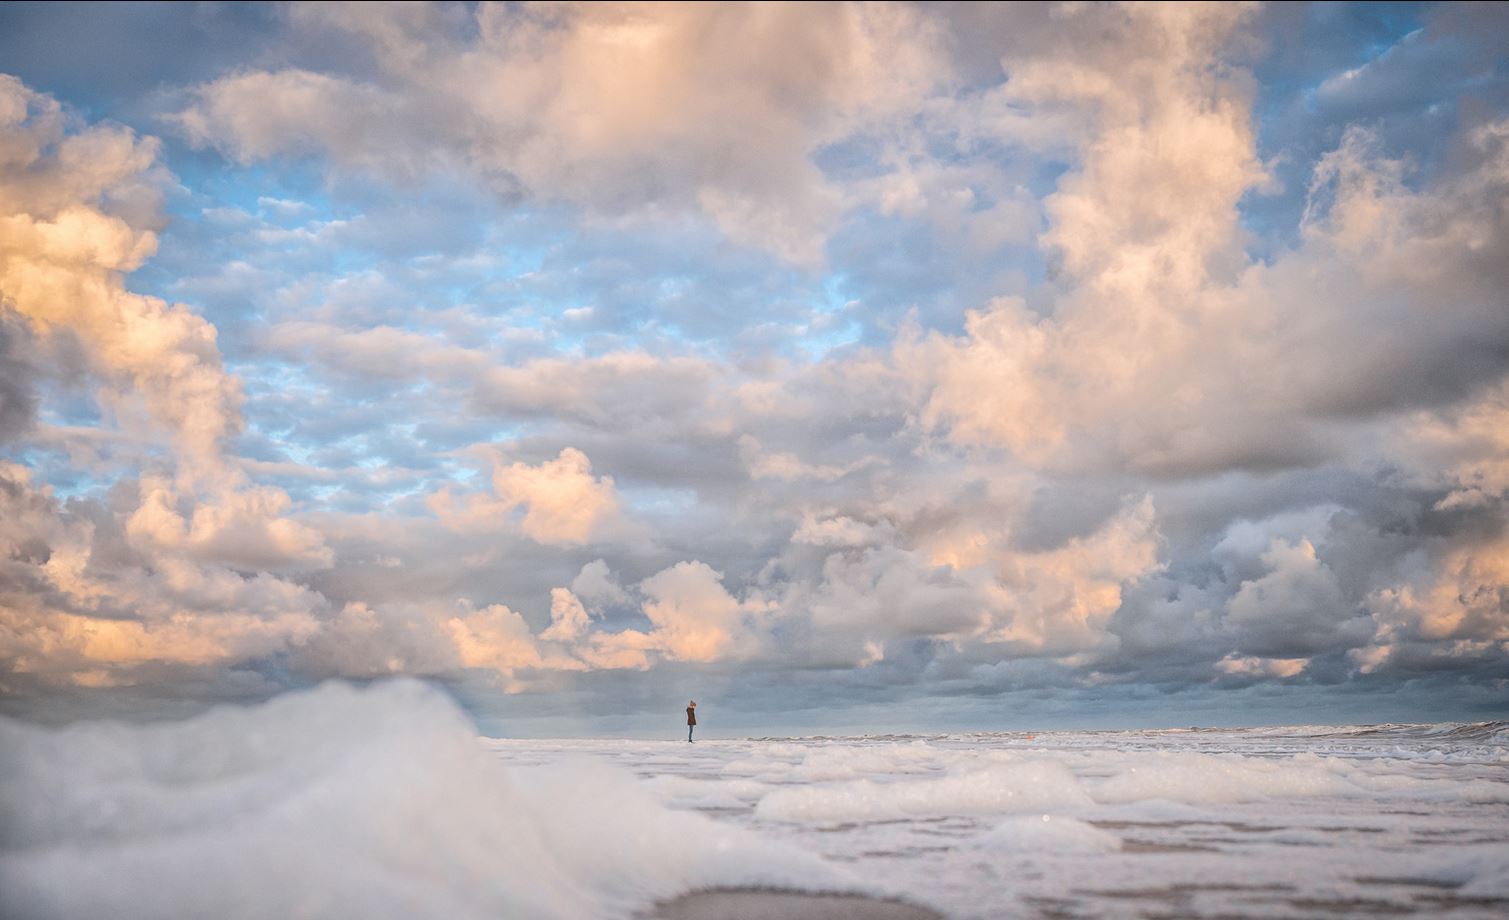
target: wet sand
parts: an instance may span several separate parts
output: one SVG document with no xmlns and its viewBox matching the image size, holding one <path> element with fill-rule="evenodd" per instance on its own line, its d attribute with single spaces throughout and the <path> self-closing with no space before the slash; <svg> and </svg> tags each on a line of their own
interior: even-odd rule
<svg viewBox="0 0 1509 920">
<path fill-rule="evenodd" d="M 693 892 L 659 904 L 652 920 L 943 920 L 942 915 L 932 910 L 900 902 L 849 894 L 820 894 L 762 889 L 729 888 Z"/>
</svg>

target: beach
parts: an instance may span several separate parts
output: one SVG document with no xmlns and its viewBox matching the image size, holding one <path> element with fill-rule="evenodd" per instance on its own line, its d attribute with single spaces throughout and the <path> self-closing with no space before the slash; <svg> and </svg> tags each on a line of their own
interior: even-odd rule
<svg viewBox="0 0 1509 920">
<path fill-rule="evenodd" d="M 1509 905 L 1509 732 L 1505 723 L 1090 732 L 1008 732 L 785 738 L 722 738 L 672 739 L 484 739 L 448 695 L 423 683 L 398 679 L 360 687 L 336 682 L 253 706 L 217 708 L 186 719 L 145 724 L 84 722 L 57 729 L 0 718 L 0 894 L 6 918 L 399 917 L 679 920 L 714 917 L 903 920 L 1094 916 L 1129 917 L 1501 916 Z"/>
<path fill-rule="evenodd" d="M 859 895 L 819 894 L 752 889 L 724 889 L 686 894 L 656 907 L 654 920 L 941 920 L 941 914 L 899 901 L 878 899 Z"/>
<path fill-rule="evenodd" d="M 1146 731 L 961 733 L 659 742 L 494 740 L 485 743 L 507 762 L 536 769 L 588 759 L 628 770 L 672 808 L 691 810 L 818 854 L 865 892 L 902 898 L 956 919 L 1013 916 L 1500 916 L 1509 906 L 1509 729 L 1502 723 L 1402 726 L 1314 726 Z M 694 916 L 704 900 L 691 899 L 674 916 Z M 821 902 L 801 903 L 821 918 Z"/>
</svg>

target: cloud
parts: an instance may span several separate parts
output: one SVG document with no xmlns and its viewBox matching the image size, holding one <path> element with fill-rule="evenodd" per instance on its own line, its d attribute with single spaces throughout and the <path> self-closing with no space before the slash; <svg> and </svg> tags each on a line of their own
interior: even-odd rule
<svg viewBox="0 0 1509 920">
<path fill-rule="evenodd" d="M 1303 539 L 1297 545 L 1275 541 L 1261 556 L 1266 572 L 1260 577 L 1243 583 L 1227 606 L 1225 625 L 1238 634 L 1239 649 L 1268 657 L 1293 658 L 1359 646 L 1372 637 L 1374 622 L 1347 603 L 1332 571 L 1317 559 L 1315 547 Z"/>
<path fill-rule="evenodd" d="M 31 429 L 35 421 L 38 400 L 31 381 L 37 376 L 37 369 L 27 357 L 27 346 L 32 344 L 32 337 L 26 323 L 8 312 L 0 311 L 0 444 L 8 442 Z"/>
<path fill-rule="evenodd" d="M 738 601 L 724 587 L 721 574 L 699 561 L 683 561 L 654 574 L 637 585 L 641 612 L 651 628 L 588 632 L 591 617 L 573 592 L 558 588 L 552 590 L 551 625 L 540 637 L 572 644 L 571 654 L 589 667 L 615 669 L 646 669 L 656 660 L 700 663 L 745 661 L 763 654 L 769 638 L 761 619 L 772 610 L 757 600 Z"/>
<path fill-rule="evenodd" d="M 358 14 L 338 8 L 295 7 L 301 28 L 327 31 L 365 45 L 381 70 L 380 81 L 297 69 L 237 72 L 198 87 L 176 121 L 189 138 L 245 161 L 319 151 L 343 166 L 399 179 L 450 168 L 472 173 L 503 197 L 527 194 L 575 203 L 610 217 L 669 207 L 707 215 L 735 242 L 760 246 L 796 262 L 820 262 L 823 240 L 843 202 L 809 158 L 819 147 L 914 106 L 938 78 L 941 42 L 931 21 L 905 6 L 832 5 L 815 11 L 788 6 L 658 8 L 649 4 L 546 7 L 481 6 L 468 29 L 451 31 L 408 20 L 431 15 L 397 10 Z"/>
<path fill-rule="evenodd" d="M 1465 504 L 1484 501 L 1471 495 L 1500 496 L 1509 491 L 1509 382 L 1481 391 L 1476 399 L 1464 401 L 1439 411 L 1410 414 L 1403 427 L 1405 451 L 1414 474 L 1434 485 L 1442 485 L 1458 490 L 1442 501 Z"/>
<path fill-rule="evenodd" d="M 48 378 L 12 352 L 18 342 L 30 342 L 47 358 L 78 354 L 82 370 L 99 383 L 94 402 L 132 437 L 150 443 L 166 440 L 174 474 L 143 474 L 133 503 L 126 483 L 109 506 L 87 503 L 61 510 L 46 489 L 36 490 L 26 470 L 7 467 L 7 494 L 32 531 L 14 538 L 20 553 L 6 579 L 10 670 L 43 679 L 129 683 L 131 669 L 146 664 L 216 665 L 276 653 L 316 632 L 321 597 L 270 573 L 284 569 L 328 566 L 334 558 L 317 532 L 289 518 L 290 500 L 280 490 L 254 486 L 225 462 L 225 442 L 241 428 L 241 386 L 223 367 L 214 326 L 187 308 L 127 290 L 124 279 L 156 250 L 160 192 L 170 178 L 157 163 L 159 144 L 118 125 L 84 125 L 56 102 L 7 76 L 0 78 L 0 162 L 0 288 L 4 301 L 4 423 L 13 435 L 30 422 L 31 385 Z"/>
<path fill-rule="evenodd" d="M 1218 55 L 1245 14 L 1241 7 L 1130 7 L 1108 13 L 1085 7 L 1064 13 L 1064 31 L 1035 51 L 1006 61 L 1009 77 L 1004 89 L 1018 106 L 1050 112 L 1068 110 L 1077 116 L 1078 163 L 1043 202 L 1050 226 L 1042 239 L 1062 273 L 1064 290 L 1046 317 L 1019 298 L 1002 298 L 968 315 L 962 340 L 908 331 L 898 343 L 897 361 L 925 390 L 921 420 L 960 441 L 1002 444 L 1028 463 L 1049 467 L 1102 463 L 1156 466 L 1175 456 L 1181 464 L 1200 463 L 1211 451 L 1200 423 L 1189 418 L 1201 409 L 1198 395 L 1179 392 L 1183 381 L 1205 378 L 1209 356 L 1203 336 L 1225 335 L 1221 303 L 1202 295 L 1213 277 L 1228 277 L 1240 265 L 1242 240 L 1235 205 L 1265 178 L 1255 152 L 1246 87 L 1239 76 L 1219 66 Z M 1205 463 L 1226 465 L 1235 459 L 1226 448 Z M 1117 31 L 1096 34 L 1103 18 L 1116 21 Z"/>
<path fill-rule="evenodd" d="M 455 677 L 467 669 L 491 673 L 507 691 L 526 687 L 519 674 L 541 670 L 582 670 L 583 662 L 553 650 L 539 639 L 560 640 L 569 639 L 558 630 L 537 637 L 523 617 L 502 603 L 478 608 L 463 599 L 452 603 L 430 601 L 419 603 L 349 603 L 296 649 L 290 658 L 301 672 L 314 676 L 347 676 L 368 677 L 396 674 Z"/>
<path fill-rule="evenodd" d="M 556 357 L 535 359 L 518 366 L 491 366 L 479 380 L 473 397 L 478 411 L 506 416 L 545 416 L 577 418 L 590 423 L 659 426 L 681 424 L 703 405 L 718 370 L 707 361 L 692 357 L 661 358 L 641 352 L 617 351 L 595 357 Z"/>
<path fill-rule="evenodd" d="M 291 659 L 300 672 L 313 676 L 374 677 L 395 674 L 430 675 L 448 672 L 460 667 L 460 655 L 454 638 L 444 631 L 440 614 L 401 604 L 369 604 L 353 602 L 344 605 L 336 615 L 326 620 L 321 629 L 293 651 Z"/>
<path fill-rule="evenodd" d="M 573 580 L 570 587 L 572 593 L 597 609 L 610 605 L 623 604 L 629 599 L 605 561 L 600 558 L 582 566 L 581 570 Z"/>
<path fill-rule="evenodd" d="M 810 513 L 792 535 L 792 542 L 823 546 L 846 547 L 857 547 L 891 542 L 895 537 L 886 522 L 872 524 L 843 515 L 818 518 Z"/>
<path fill-rule="evenodd" d="M 582 637 L 590 625 L 589 615 L 581 600 L 570 590 L 563 588 L 556 588 L 551 590 L 550 626 L 541 633 L 541 638 L 553 641 L 572 642 Z"/>
<path fill-rule="evenodd" d="M 1060 547 L 1037 552 L 1003 553 L 994 561 L 995 581 L 991 588 L 997 607 L 991 638 L 1027 652 L 1061 654 L 1095 649 L 1106 642 L 1109 622 L 1121 605 L 1126 587 L 1161 569 L 1155 511 L 1150 499 L 1129 502 L 1105 525 L 1085 537 L 1072 538 Z"/>
<path fill-rule="evenodd" d="M 633 529 L 623 516 L 623 507 L 611 477 L 593 477 L 591 462 L 580 450 L 565 447 L 556 458 L 533 467 L 520 461 L 505 465 L 500 454 L 494 454 L 491 477 L 494 496 L 471 494 L 459 505 L 448 488 L 430 496 L 429 505 L 448 527 L 459 530 L 498 529 L 514 523 L 529 538 L 545 544 L 572 545 L 627 536 Z"/>
<path fill-rule="evenodd" d="M 273 570 L 328 567 L 333 561 L 334 555 L 316 530 L 284 516 L 291 505 L 286 494 L 277 489 L 251 487 L 224 493 L 208 502 L 195 503 L 187 516 L 180 511 L 184 498 L 169 479 L 149 476 L 141 482 L 141 503 L 126 522 L 126 531 L 136 542 L 159 550 L 182 551 L 195 558 L 219 562 L 249 570 Z"/>
<path fill-rule="evenodd" d="M 1231 469 L 1266 470 L 1315 466 L 1368 450 L 1364 428 L 1338 429 L 1334 423 L 1448 404 L 1501 377 L 1509 330 L 1501 269 L 1509 242 L 1492 204 L 1504 196 L 1504 142 L 1501 122 L 1478 124 L 1462 139 L 1472 168 L 1418 188 L 1406 182 L 1404 164 L 1383 157 L 1366 130 L 1353 129 L 1316 164 L 1299 246 L 1264 264 L 1242 255 L 1237 203 L 1262 183 L 1247 105 L 1212 56 L 1220 42 L 1203 30 L 1230 27 L 1233 19 L 1149 13 L 1181 52 L 1146 66 L 1156 91 L 1128 92 L 1102 70 L 1116 65 L 1057 59 L 1017 90 L 1028 103 L 1058 102 L 1066 93 L 1093 112 L 1082 161 L 1045 203 L 1052 228 L 1046 239 L 1063 266 L 1057 297 L 1046 312 L 1020 298 L 1001 298 L 967 316 L 963 337 L 909 329 L 897 341 L 895 360 L 921 393 L 920 422 L 963 445 L 997 445 L 1034 468 L 1060 471 L 1123 470 L 1168 478 Z M 1454 305 L 1445 317 L 1430 311 L 1443 297 Z"/>
<path fill-rule="evenodd" d="M 492 605 L 485 609 L 449 619 L 446 625 L 458 651 L 460 662 L 463 666 L 487 668 L 507 672 L 519 668 L 538 666 L 542 661 L 527 624 L 519 615 L 503 605 Z"/>
<path fill-rule="evenodd" d="M 873 663 L 884 658 L 888 646 L 898 646 L 920 638 L 960 639 L 977 633 L 986 619 L 986 603 L 977 580 L 965 578 L 945 566 L 934 565 L 916 553 L 888 545 L 831 553 L 823 559 L 818 578 L 797 580 L 773 592 L 783 611 L 796 622 L 788 627 L 801 637 L 786 654 L 819 666 L 850 667 Z"/>
<path fill-rule="evenodd" d="M 1504 525 L 1502 493 L 1488 507 L 1447 511 L 1480 517 L 1488 526 L 1437 535 L 1408 556 L 1399 578 L 1370 593 L 1365 604 L 1381 628 L 1377 644 L 1382 650 L 1394 645 L 1427 644 L 1447 649 L 1473 650 L 1473 643 L 1481 643 L 1477 652 L 1509 640 L 1509 532 Z M 1376 670 L 1381 662 L 1373 660 L 1370 670 Z"/>
<path fill-rule="evenodd" d="M 0 660 L 7 685 L 18 691 L 29 682 L 131 684 L 137 669 L 147 665 L 221 666 L 284 651 L 318 632 L 324 600 L 314 592 L 265 572 L 247 576 L 219 567 L 160 557 L 147 561 L 132 551 L 106 508 L 75 503 L 63 508 L 47 489 L 34 488 L 25 469 L 8 464 L 0 466 L 0 555 L 5 560 L 0 566 Z"/>
<path fill-rule="evenodd" d="M 1294 677 L 1304 672 L 1307 662 L 1302 658 L 1292 658 L 1284 659 L 1252 657 L 1238 657 L 1232 653 L 1216 664 L 1221 671 L 1236 677 L 1261 678 L 1273 677 L 1282 678 Z"/>
<path fill-rule="evenodd" d="M 128 291 L 123 280 L 157 249 L 158 190 L 168 179 L 157 163 L 158 143 L 114 125 L 81 126 L 51 98 L 31 91 L 13 77 L 0 77 L 0 112 L 6 132 L 4 183 L 0 183 L 0 282 L 6 306 L 28 322 L 28 332 L 46 344 L 76 341 L 92 372 L 106 384 L 95 393 L 99 403 L 127 428 L 168 435 L 178 468 L 178 483 L 157 479 L 146 490 L 131 533 L 169 545 L 190 543 L 207 560 L 276 568 L 288 563 L 329 564 L 330 556 L 315 533 L 280 516 L 288 509 L 288 497 L 274 489 L 254 488 L 224 463 L 224 443 L 241 428 L 241 383 L 223 369 L 215 327 L 187 308 Z M 192 534 L 180 535 L 184 522 L 174 523 L 172 505 L 192 506 L 198 500 L 206 500 L 193 514 Z"/>
<path fill-rule="evenodd" d="M 840 478 L 861 467 L 864 461 L 844 466 L 821 464 L 815 465 L 806 463 L 793 453 L 765 451 L 755 437 L 746 434 L 739 438 L 740 453 L 753 479 L 775 479 L 789 481 L 808 479 L 830 481 Z"/>
<path fill-rule="evenodd" d="M 0 122 L 7 139 L 2 151 L 6 180 L 0 184 L 0 286 L 9 308 L 27 318 L 40 336 L 76 335 L 94 370 L 118 387 L 104 393 L 110 408 L 122 419 L 131 419 L 138 401 L 147 416 L 170 433 L 187 458 L 200 463 L 214 463 L 221 441 L 239 428 L 240 387 L 222 368 L 214 327 L 184 307 L 127 291 L 122 278 L 157 250 L 157 236 L 147 225 L 153 220 L 163 172 L 155 166 L 159 145 L 120 126 L 103 125 L 77 129 L 54 99 L 31 91 L 13 77 L 0 75 Z"/>
<path fill-rule="evenodd" d="M 430 376 L 443 380 L 470 376 L 490 364 L 487 354 L 474 349 L 437 343 L 432 337 L 385 325 L 351 333 L 329 324 L 304 321 L 278 323 L 265 334 L 265 348 L 304 360 L 316 359 L 326 366 L 348 373 L 371 377 L 407 379 L 419 376 Z"/>
<path fill-rule="evenodd" d="M 1465 8 L 1408 14 L 1379 32 L 1261 48 L 1295 18 L 1242 5 L 784 6 L 293 6 L 274 53 L 226 57 L 208 81 L 161 90 L 178 113 L 164 141 L 82 118 L 13 79 L 0 85 L 0 432 L 9 455 L 0 528 L 0 687 L 14 700 L 86 699 L 88 687 L 140 688 L 140 700 L 260 693 L 330 675 L 426 674 L 464 689 L 482 710 L 508 692 L 515 708 L 633 708 L 713 677 L 768 710 L 819 687 L 839 705 L 1041 692 L 1076 701 L 1230 693 L 1268 681 L 1290 692 L 1459 684 L 1487 696 L 1504 663 L 1509 249 L 1501 213 L 1509 172 L 1497 35 Z M 226 155 L 191 157 L 180 138 Z"/>
<path fill-rule="evenodd" d="M 731 596 L 722 584 L 720 574 L 701 562 L 681 562 L 640 583 L 639 588 L 647 597 L 643 610 L 653 626 L 650 636 L 656 647 L 673 660 L 710 661 L 740 657 L 749 654 L 755 639 L 744 621 L 749 611 Z"/>
</svg>

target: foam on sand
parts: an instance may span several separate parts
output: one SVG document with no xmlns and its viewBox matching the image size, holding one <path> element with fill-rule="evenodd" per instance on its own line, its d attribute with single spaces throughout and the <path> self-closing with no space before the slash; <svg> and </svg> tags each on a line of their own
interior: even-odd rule
<svg viewBox="0 0 1509 920">
<path fill-rule="evenodd" d="M 694 920 L 715 917 L 900 920 L 980 920 L 1051 913 L 1073 916 L 1502 916 L 1509 907 L 1509 771 L 1502 724 L 1105 732 L 1061 732 L 791 739 L 724 739 L 703 744 L 621 739 L 480 739 L 447 697 L 412 681 L 359 690 L 339 684 L 246 709 L 228 708 L 178 723 L 139 727 L 96 722 L 58 731 L 0 720 L 0 913 L 6 920 L 63 917 L 473 917 Z M 870 895 L 819 896 L 792 890 Z"/>
<path fill-rule="evenodd" d="M 704 746 L 603 740 L 492 742 L 492 751 L 509 762 L 541 764 L 589 755 L 632 769 L 672 807 L 690 808 L 820 854 L 879 891 L 941 911 L 953 920 L 989 920 L 1011 916 L 1263 916 L 1286 917 L 1406 915 L 1469 918 L 1504 915 L 1509 906 L 1509 760 L 1500 723 L 1444 726 L 1375 726 L 1102 732 L 976 733 L 953 735 L 724 740 Z M 684 917 L 743 915 L 744 895 L 701 893 L 673 900 Z M 803 909 L 821 910 L 838 902 L 796 898 Z M 757 910 L 776 902 L 752 894 Z"/>
<path fill-rule="evenodd" d="M 1199 804 L 1254 802 L 1270 798 L 1315 798 L 1328 797 L 1395 796 L 1418 800 L 1444 799 L 1454 801 L 1495 802 L 1509 801 L 1509 787 L 1502 783 L 1474 783 L 1446 782 L 1380 771 L 1367 762 L 1303 753 L 1283 757 L 1261 758 L 1188 752 L 1162 752 L 1127 755 L 1115 773 L 1091 788 L 1092 795 L 1099 803 L 1126 803 L 1152 799 Z"/>
<path fill-rule="evenodd" d="M 1110 853 L 1121 849 L 1121 839 L 1115 835 L 1076 818 L 1044 814 L 1007 818 L 980 838 L 981 845 L 990 850 L 1010 852 L 1042 853 L 1049 852 L 1078 853 Z"/>
<path fill-rule="evenodd" d="M 222 708 L 183 722 L 143 726 L 91 722 L 57 730 L 0 720 L 0 913 L 9 918 L 337 917 L 564 918 L 628 916 L 677 893 L 714 886 L 846 887 L 837 871 L 815 857 L 695 813 L 669 810 L 625 772 L 590 764 L 554 765 L 548 769 L 507 768 L 483 750 L 469 721 L 444 694 L 415 681 L 393 681 L 362 689 L 334 683 L 252 708 Z"/>
<path fill-rule="evenodd" d="M 836 824 L 893 820 L 930 815 L 1007 813 L 1092 804 L 1087 792 L 1064 765 L 1049 761 L 1030 761 L 1018 763 L 1007 763 L 933 779 L 885 782 L 864 779 L 818 786 L 784 788 L 766 795 L 756 808 L 756 816 L 766 820 Z"/>
</svg>

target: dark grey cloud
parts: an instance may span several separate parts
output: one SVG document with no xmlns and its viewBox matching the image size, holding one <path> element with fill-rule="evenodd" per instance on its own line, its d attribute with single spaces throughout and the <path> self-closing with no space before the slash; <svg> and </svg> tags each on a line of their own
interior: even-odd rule
<svg viewBox="0 0 1509 920">
<path fill-rule="evenodd" d="M 1340 142 L 1347 127 L 1360 123 L 1376 133 L 1389 156 L 1405 157 L 1428 178 L 1455 168 L 1454 145 L 1440 142 L 1509 103 L 1509 75 L 1502 66 L 1503 6 L 1491 3 L 1387 4 L 1279 4 L 1264 6 L 1256 30 L 1263 43 L 1253 69 L 1259 80 L 1258 123 L 1262 155 L 1271 161 L 1279 187 L 1273 193 L 1254 196 L 1246 203 L 1247 222 L 1264 240 L 1259 247 L 1265 252 L 1292 242 L 1295 220 L 1304 208 L 1310 165 Z"/>
<path fill-rule="evenodd" d="M 30 359 L 33 338 L 24 320 L 0 308 L 0 445 L 16 440 L 30 429 L 35 421 L 38 400 L 34 382 L 38 370 Z"/>
</svg>

